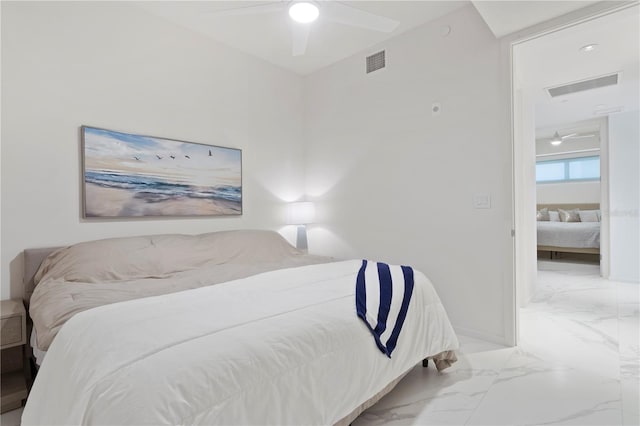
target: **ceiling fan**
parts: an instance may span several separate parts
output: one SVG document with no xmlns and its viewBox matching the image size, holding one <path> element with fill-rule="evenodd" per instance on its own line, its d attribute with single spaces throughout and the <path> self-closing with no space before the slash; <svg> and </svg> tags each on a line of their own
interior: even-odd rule
<svg viewBox="0 0 640 426">
<path fill-rule="evenodd" d="M 398 21 L 358 9 L 336 1 L 300 1 L 296 0 L 290 1 L 285 0 L 225 10 L 213 13 L 217 16 L 231 16 L 280 13 L 287 11 L 291 19 L 292 56 L 300 56 L 305 54 L 312 22 L 319 18 L 342 24 L 366 29 L 374 31 L 389 33 L 394 31 L 399 25 Z"/>
<path fill-rule="evenodd" d="M 566 139 L 575 139 L 590 138 L 596 136 L 597 134 L 593 132 L 587 133 L 572 133 L 562 136 L 560 136 L 558 131 L 556 131 L 550 141 L 551 145 L 555 145 L 555 146 L 559 145 Z"/>
</svg>

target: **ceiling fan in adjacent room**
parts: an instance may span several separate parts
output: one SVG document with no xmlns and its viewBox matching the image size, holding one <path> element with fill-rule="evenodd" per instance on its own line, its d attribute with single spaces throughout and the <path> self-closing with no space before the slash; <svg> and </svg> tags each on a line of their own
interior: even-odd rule
<svg viewBox="0 0 640 426">
<path fill-rule="evenodd" d="M 394 31 L 399 25 L 398 21 L 378 15 L 335 1 L 279 1 L 225 10 L 213 13 L 217 16 L 229 16 L 250 15 L 288 12 L 291 19 L 292 56 L 300 56 L 305 54 L 312 22 L 319 18 L 342 24 L 366 29 L 374 31 L 389 33 Z"/>
<path fill-rule="evenodd" d="M 574 139 L 590 138 L 596 136 L 597 134 L 593 132 L 587 133 L 572 133 L 562 136 L 556 131 L 553 136 L 550 140 L 550 144 L 556 146 L 561 144 L 564 140 L 569 139 L 569 140 Z"/>
</svg>

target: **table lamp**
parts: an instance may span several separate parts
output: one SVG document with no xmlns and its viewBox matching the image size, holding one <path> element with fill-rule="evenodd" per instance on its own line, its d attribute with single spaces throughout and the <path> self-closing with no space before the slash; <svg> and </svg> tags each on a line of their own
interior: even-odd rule
<svg viewBox="0 0 640 426">
<path fill-rule="evenodd" d="M 288 204 L 288 214 L 287 223 L 293 225 L 297 225 L 297 235 L 296 248 L 307 251 L 308 247 L 306 229 L 307 224 L 313 223 L 315 216 L 315 207 L 313 203 L 304 201 L 306 202 L 296 202 Z"/>
</svg>

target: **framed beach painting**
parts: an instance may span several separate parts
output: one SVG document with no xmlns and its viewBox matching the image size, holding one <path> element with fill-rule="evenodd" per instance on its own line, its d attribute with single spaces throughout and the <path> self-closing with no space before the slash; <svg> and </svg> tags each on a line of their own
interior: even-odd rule
<svg viewBox="0 0 640 426">
<path fill-rule="evenodd" d="M 84 218 L 120 218 L 162 216 L 213 216 L 242 214 L 242 165 L 241 150 L 164 138 L 138 135 L 86 126 L 81 126 L 81 133 L 83 157 Z"/>
</svg>

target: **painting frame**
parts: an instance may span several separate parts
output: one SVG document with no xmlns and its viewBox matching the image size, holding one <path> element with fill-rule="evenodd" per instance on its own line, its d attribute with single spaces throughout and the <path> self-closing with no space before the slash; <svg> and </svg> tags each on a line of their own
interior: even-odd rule
<svg viewBox="0 0 640 426">
<path fill-rule="evenodd" d="M 242 149 L 165 137 L 153 136 L 107 129 L 95 126 L 80 125 L 81 183 L 81 218 L 88 220 L 122 220 L 141 219 L 235 217 L 242 216 L 244 203 Z M 108 143 L 114 144 L 110 152 Z"/>
</svg>

